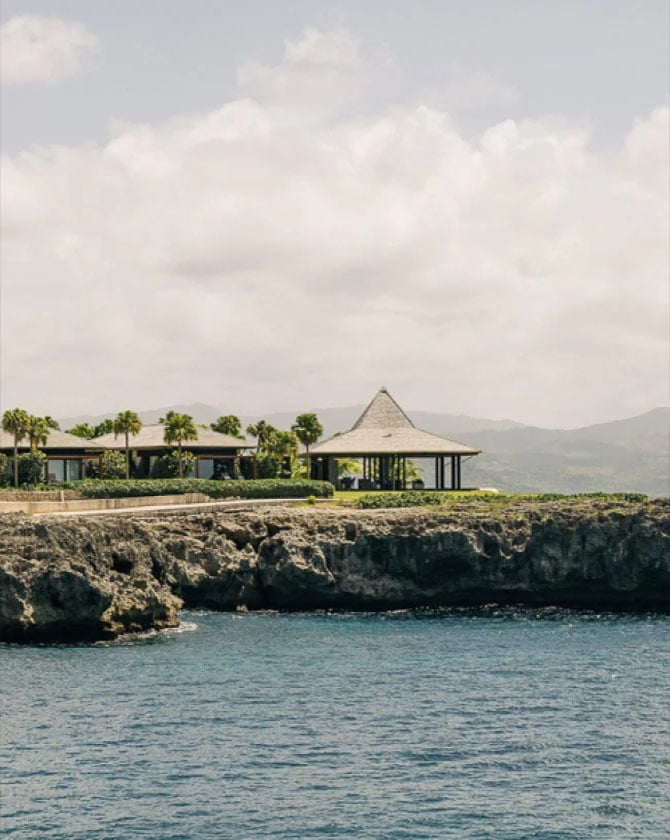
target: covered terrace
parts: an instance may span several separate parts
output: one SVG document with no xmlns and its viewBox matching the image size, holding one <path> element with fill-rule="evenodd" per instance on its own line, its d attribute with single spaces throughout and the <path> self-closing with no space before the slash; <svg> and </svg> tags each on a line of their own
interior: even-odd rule
<svg viewBox="0 0 670 840">
<path fill-rule="evenodd" d="M 386 389 L 382 387 L 349 432 L 338 434 L 310 448 L 311 477 L 330 481 L 340 489 L 354 489 L 354 480 L 341 478 L 338 474 L 338 463 L 343 460 L 358 460 L 362 467 L 362 474 L 358 480 L 358 490 L 406 490 L 412 482 L 408 477 L 408 460 L 432 459 L 434 468 L 434 482 L 430 484 L 437 490 L 457 490 L 462 488 L 462 461 L 480 453 L 480 450 L 416 428 L 410 419 Z M 424 483 L 414 481 L 415 485 Z"/>
</svg>

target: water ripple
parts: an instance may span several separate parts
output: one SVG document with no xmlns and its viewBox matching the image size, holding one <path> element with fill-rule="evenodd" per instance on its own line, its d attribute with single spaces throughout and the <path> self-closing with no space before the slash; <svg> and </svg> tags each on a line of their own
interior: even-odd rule
<svg viewBox="0 0 670 840">
<path fill-rule="evenodd" d="M 670 817 L 670 620 L 655 615 L 621 616 L 551 609 L 522 610 L 492 606 L 484 609 L 401 611 L 385 614 L 187 614 L 181 629 L 101 645 L 22 648 L 0 646 L 2 832 L 15 838 L 277 838 L 393 838 L 474 838 L 558 840 L 667 840 Z"/>
</svg>

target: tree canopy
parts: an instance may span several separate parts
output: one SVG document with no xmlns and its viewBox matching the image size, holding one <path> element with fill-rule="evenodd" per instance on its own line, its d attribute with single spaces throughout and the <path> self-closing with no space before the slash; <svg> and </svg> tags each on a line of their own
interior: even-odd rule
<svg viewBox="0 0 670 840">
<path fill-rule="evenodd" d="M 94 428 L 87 423 L 81 423 L 65 431 L 67 431 L 70 434 L 86 439 L 91 439 L 96 436 Z"/>
<path fill-rule="evenodd" d="M 220 416 L 217 420 L 210 424 L 210 428 L 215 431 L 224 434 L 230 435 L 234 437 L 242 439 L 244 437 L 241 433 L 241 422 L 238 416 L 232 415 L 226 415 L 224 416 Z"/>
<path fill-rule="evenodd" d="M 307 452 L 309 452 L 309 447 L 318 441 L 322 435 L 324 430 L 316 414 L 312 413 L 304 413 L 297 416 L 295 421 L 291 428 L 292 432 L 294 432 L 299 440 L 305 447 Z"/>
<path fill-rule="evenodd" d="M 93 437 L 98 437 L 103 435 L 108 434 L 114 431 L 114 420 L 110 418 L 106 418 L 94 427 L 93 433 Z"/>
<path fill-rule="evenodd" d="M 32 450 L 36 449 L 41 445 L 45 445 L 48 439 L 50 428 L 45 418 L 33 415 L 29 415 L 29 419 L 27 431 L 27 436 Z"/>
<path fill-rule="evenodd" d="M 268 450 L 268 444 L 271 437 L 277 430 L 272 425 L 261 419 L 254 425 L 249 425 L 246 430 L 247 434 L 257 439 L 258 453 L 266 453 Z"/>
</svg>

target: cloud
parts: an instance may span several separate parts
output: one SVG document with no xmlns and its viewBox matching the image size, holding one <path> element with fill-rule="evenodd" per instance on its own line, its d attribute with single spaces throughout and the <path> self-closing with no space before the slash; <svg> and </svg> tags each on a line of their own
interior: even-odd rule
<svg viewBox="0 0 670 840">
<path fill-rule="evenodd" d="M 283 61 L 277 65 L 267 65 L 252 61 L 245 63 L 238 68 L 237 79 L 239 87 L 257 100 L 275 108 L 282 107 L 292 109 L 309 107 L 311 112 L 319 115 L 336 110 L 355 99 L 365 84 L 366 63 L 360 55 L 358 40 L 346 30 L 337 30 L 324 33 L 312 27 L 306 27 L 298 41 L 285 40 Z"/>
<path fill-rule="evenodd" d="M 18 16 L 10 19 L 0 27 L 0 76 L 3 85 L 40 84 L 56 84 L 78 72 L 84 59 L 97 45 L 97 38 L 80 22 L 34 16 Z"/>
<path fill-rule="evenodd" d="M 366 116 L 339 116 L 311 105 L 315 92 L 338 97 L 359 60 L 356 40 L 307 31 L 302 39 L 286 46 L 284 62 L 263 78 L 262 95 L 253 96 L 243 72 L 244 94 L 214 111 L 160 125 L 119 125 L 105 146 L 37 148 L 2 162 L 3 403 L 52 414 L 72 414 L 200 400 L 240 412 L 363 402 L 383 382 L 409 407 L 518 418 L 548 425 L 578 424 L 641 411 L 668 400 L 667 338 L 668 277 L 667 106 L 639 119 L 618 151 L 594 152 L 583 129 L 554 118 L 500 122 L 473 139 L 463 135 L 445 112 L 417 103 Z"/>
</svg>

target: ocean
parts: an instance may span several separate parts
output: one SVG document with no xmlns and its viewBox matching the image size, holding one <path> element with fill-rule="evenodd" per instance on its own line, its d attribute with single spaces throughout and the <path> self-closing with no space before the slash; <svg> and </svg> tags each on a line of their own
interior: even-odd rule
<svg viewBox="0 0 670 840">
<path fill-rule="evenodd" d="M 670 618 L 587 614 L 559 610 L 490 609 L 370 614 L 223 614 L 186 612 L 180 629 L 92 646 L 26 647 L 0 645 L 1 836 L 15 838 L 184 838 L 333 838 L 473 838 L 567 840 L 594 838 L 670 838 Z"/>
</svg>

